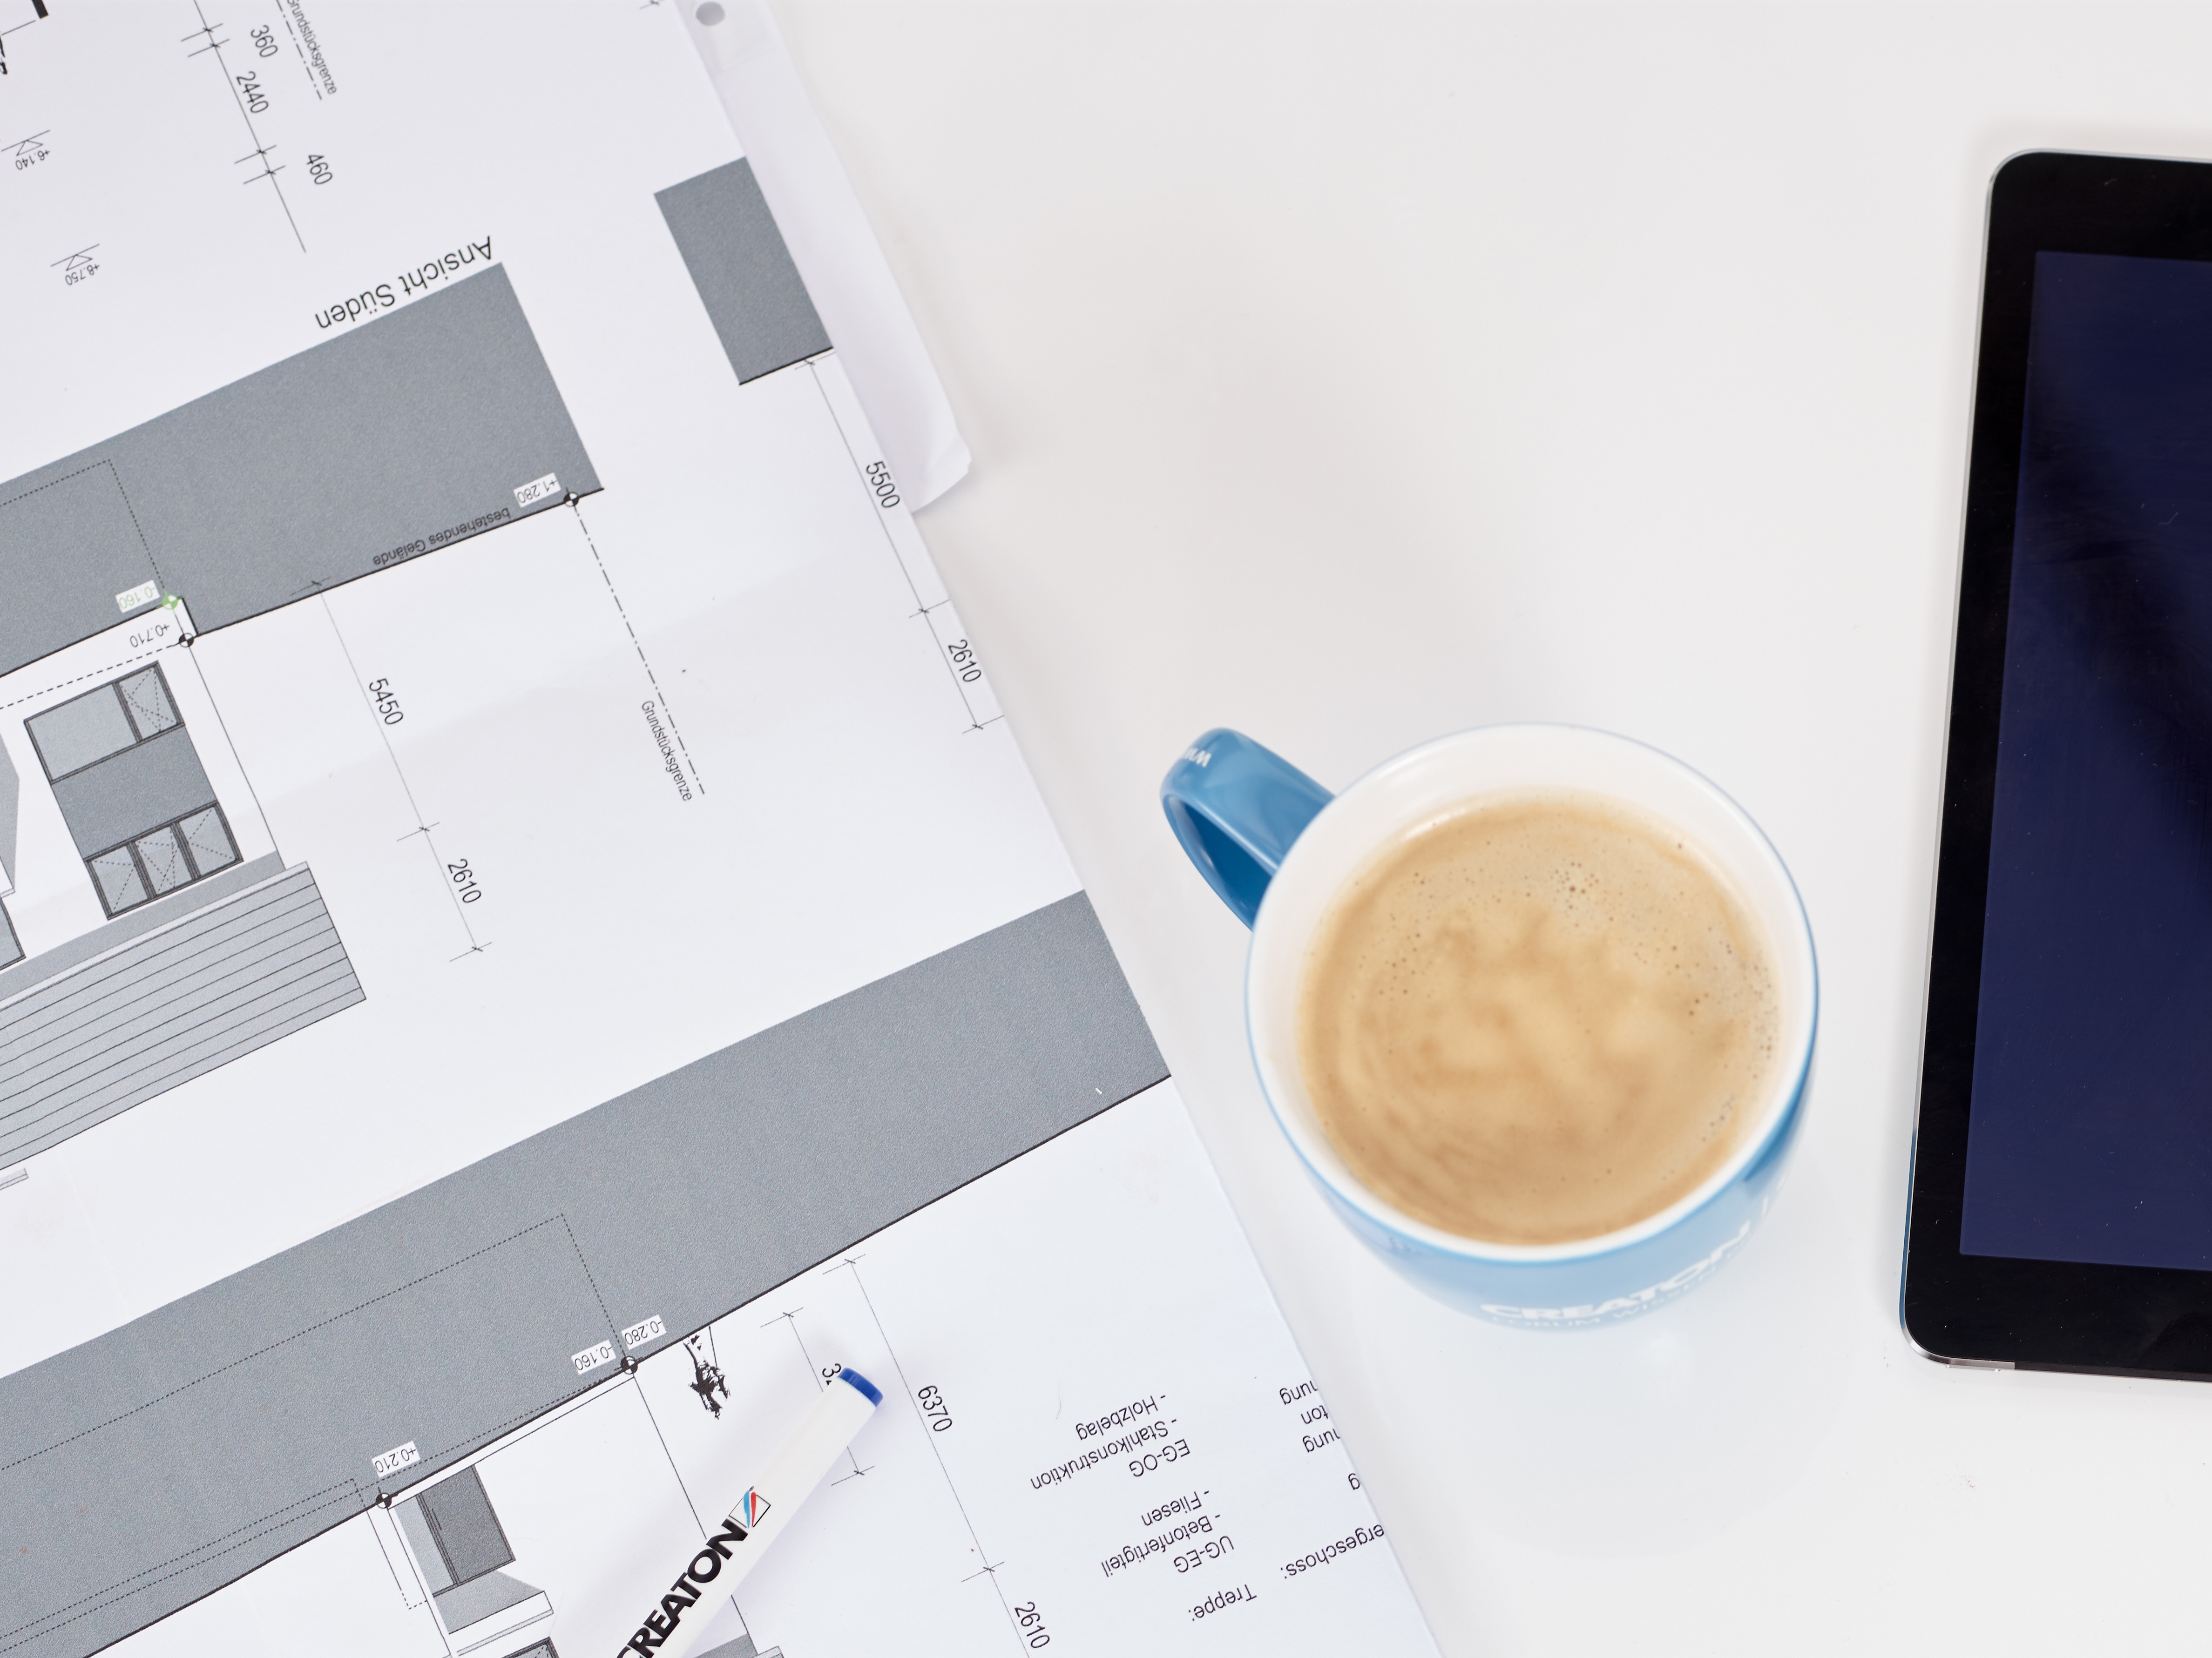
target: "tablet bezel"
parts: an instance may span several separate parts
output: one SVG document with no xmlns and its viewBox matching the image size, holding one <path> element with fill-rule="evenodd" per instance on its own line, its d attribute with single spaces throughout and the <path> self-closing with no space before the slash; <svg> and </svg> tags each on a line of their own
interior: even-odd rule
<svg viewBox="0 0 2212 1658">
<path fill-rule="evenodd" d="M 2212 1272 L 2034 1260 L 1961 1254 L 1958 1247 L 1964 1190 L 2035 256 L 2045 250 L 2212 261 L 2212 164 L 2034 151 L 2007 161 L 1991 181 L 1921 1084 L 1900 1311 L 1907 1337 L 1929 1358 L 1968 1364 L 2212 1379 Z"/>
</svg>

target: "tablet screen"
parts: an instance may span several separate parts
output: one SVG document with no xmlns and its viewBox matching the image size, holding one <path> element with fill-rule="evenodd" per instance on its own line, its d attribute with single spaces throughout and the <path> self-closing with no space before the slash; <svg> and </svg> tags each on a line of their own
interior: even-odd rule
<svg viewBox="0 0 2212 1658">
<path fill-rule="evenodd" d="M 1963 1253 L 2109 1265 L 2212 1269 L 2212 263 L 2043 251 L 2036 256 L 1961 1230 Z"/>
</svg>

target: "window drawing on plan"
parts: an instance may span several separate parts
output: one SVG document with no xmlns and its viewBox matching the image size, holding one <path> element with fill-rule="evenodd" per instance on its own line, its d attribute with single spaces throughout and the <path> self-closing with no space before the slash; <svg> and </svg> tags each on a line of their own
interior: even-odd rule
<svg viewBox="0 0 2212 1658">
<path fill-rule="evenodd" d="M 309 867 L 290 866 L 263 841 L 250 858 L 202 758 L 167 671 L 159 662 L 135 667 L 33 709 L 20 727 L 36 766 L 21 775 L 45 782 L 67 839 L 52 847 L 76 863 L 11 871 L 11 905 L 33 884 L 48 909 L 27 944 L 16 915 L 0 916 L 0 1170 L 365 999 Z M 53 937 L 58 896 L 95 923 L 67 937 Z M 11 766 L 0 783 L 21 780 Z"/>
<path fill-rule="evenodd" d="M 159 664 L 51 708 L 25 723 L 107 915 L 112 917 L 238 863 L 238 849 L 191 739 L 176 709 Z"/>
</svg>

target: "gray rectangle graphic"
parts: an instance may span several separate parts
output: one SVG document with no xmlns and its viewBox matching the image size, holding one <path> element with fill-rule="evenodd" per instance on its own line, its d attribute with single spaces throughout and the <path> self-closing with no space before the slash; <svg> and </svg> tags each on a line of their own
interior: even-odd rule
<svg viewBox="0 0 2212 1658">
<path fill-rule="evenodd" d="M 173 726 L 150 740 L 133 745 L 53 785 L 53 792 L 79 853 L 87 857 L 215 803 L 216 795 L 185 727 Z"/>
<path fill-rule="evenodd" d="M 430 1486 L 417 1500 L 451 1584 L 465 1584 L 514 1561 L 515 1558 L 473 1467 Z"/>
<path fill-rule="evenodd" d="M 141 740 L 112 681 L 31 717 L 26 724 L 49 780 L 64 778 L 131 746 Z"/>
<path fill-rule="evenodd" d="M 110 456 L 92 449 L 0 485 L 0 673 L 113 625 L 143 605 L 119 608 L 117 597 L 158 581 L 153 557 Z"/>
<path fill-rule="evenodd" d="M 145 583 L 183 598 L 202 631 L 229 625 L 600 487 L 503 267 L 493 265 L 65 459 L 0 485 L 0 674 L 106 629 L 139 609 L 118 601 Z M 514 491 L 552 473 L 562 491 L 523 507 Z"/>
<path fill-rule="evenodd" d="M 739 382 L 744 383 L 830 349 L 831 343 L 747 161 L 741 159 L 658 192 L 655 198 Z"/>
</svg>

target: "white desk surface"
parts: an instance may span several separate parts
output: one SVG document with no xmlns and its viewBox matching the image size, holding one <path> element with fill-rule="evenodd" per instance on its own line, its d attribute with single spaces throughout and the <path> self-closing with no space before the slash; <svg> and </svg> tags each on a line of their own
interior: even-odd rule
<svg viewBox="0 0 2212 1658">
<path fill-rule="evenodd" d="M 2101 5 L 1336 7 L 952 5 L 780 4 L 793 52 L 916 312 L 975 453 L 975 471 L 923 523 L 1043 790 L 1446 1654 L 2081 1652 L 2146 1637 L 2201 1645 L 2212 1390 L 2196 1385 L 1944 1370 L 1911 1351 L 1896 1319 L 1986 181 L 2008 154 L 2038 146 L 2212 157 L 2212 10 Z M 1424 737 L 1525 718 L 1611 726 L 1670 749 L 1735 793 L 1783 849 L 1811 910 L 1826 992 L 1811 1116 L 1781 1201 L 1739 1262 L 1673 1309 L 1611 1332 L 1549 1338 L 1483 1327 L 1425 1302 L 1328 1217 L 1265 1116 L 1240 1034 L 1244 933 L 1184 864 L 1156 805 L 1158 776 L 1188 738 L 1218 722 L 1266 740 L 1333 786 Z"/>
</svg>

